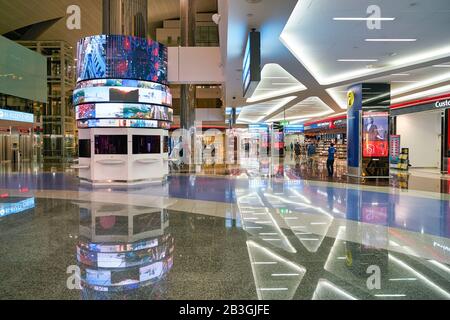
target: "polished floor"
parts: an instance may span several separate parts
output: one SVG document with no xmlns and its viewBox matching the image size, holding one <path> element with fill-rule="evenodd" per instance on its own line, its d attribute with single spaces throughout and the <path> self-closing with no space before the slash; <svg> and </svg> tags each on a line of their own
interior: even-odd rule
<svg viewBox="0 0 450 320">
<path fill-rule="evenodd" d="M 96 188 L 79 182 L 74 171 L 69 168 L 24 166 L 15 170 L 5 168 L 0 175 L 0 299 L 9 299 L 315 299 L 450 299 L 450 201 L 447 178 L 430 172 L 394 173 L 390 181 L 347 181 L 343 164 L 338 162 L 336 178 L 326 178 L 321 159 L 296 161 L 288 158 L 283 161 L 271 160 L 268 165 L 257 161 L 247 161 L 239 167 L 212 165 L 175 169 L 164 184 L 127 187 L 108 187 Z"/>
</svg>

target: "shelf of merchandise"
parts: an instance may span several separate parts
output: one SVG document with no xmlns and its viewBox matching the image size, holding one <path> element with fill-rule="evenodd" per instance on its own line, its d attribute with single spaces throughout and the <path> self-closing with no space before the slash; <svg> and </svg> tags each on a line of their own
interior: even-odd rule
<svg viewBox="0 0 450 320">
<path fill-rule="evenodd" d="M 321 141 L 316 148 L 316 154 L 322 157 L 327 157 L 328 155 L 328 149 L 330 145 L 331 141 Z M 336 154 L 335 158 L 338 159 L 346 159 L 347 157 L 347 146 L 345 142 L 343 143 L 337 144 L 335 145 L 336 149 Z"/>
</svg>

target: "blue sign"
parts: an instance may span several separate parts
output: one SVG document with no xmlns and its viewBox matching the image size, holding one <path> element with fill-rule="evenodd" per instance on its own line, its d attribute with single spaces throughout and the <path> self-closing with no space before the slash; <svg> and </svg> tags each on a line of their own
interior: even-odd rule
<svg viewBox="0 0 450 320">
<path fill-rule="evenodd" d="M 289 125 L 284 127 L 284 133 L 287 134 L 294 134 L 303 133 L 304 131 L 304 125 Z"/>
<path fill-rule="evenodd" d="M 266 124 L 250 124 L 248 128 L 249 128 L 249 131 L 262 131 L 266 132 L 268 129 L 268 125 Z"/>
<path fill-rule="evenodd" d="M 27 113 L 14 111 L 8 110 L 0 109 L 0 120 L 13 121 L 30 123 L 34 123 L 34 115 L 31 113 Z"/>
<path fill-rule="evenodd" d="M 0 217 L 4 217 L 10 215 L 20 213 L 33 208 L 35 207 L 35 198 L 30 198 L 14 203 L 0 203 Z"/>
</svg>

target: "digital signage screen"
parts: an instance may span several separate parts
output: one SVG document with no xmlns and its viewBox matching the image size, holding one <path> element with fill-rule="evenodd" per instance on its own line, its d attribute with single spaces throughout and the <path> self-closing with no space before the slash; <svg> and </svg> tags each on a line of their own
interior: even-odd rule
<svg viewBox="0 0 450 320">
<path fill-rule="evenodd" d="M 133 135 L 133 154 L 160 154 L 161 152 L 161 141 L 160 136 L 151 136 L 137 135 Z"/>
<path fill-rule="evenodd" d="M 261 79 L 261 43 L 260 32 L 252 31 L 249 35 L 246 47 L 244 54 L 244 58 L 242 68 L 243 72 L 242 77 L 244 97 L 248 98 L 252 95 Z"/>
<path fill-rule="evenodd" d="M 96 135 L 95 138 L 95 154 L 102 155 L 112 155 L 117 154 L 124 155 L 128 154 L 128 135 Z"/>
<path fill-rule="evenodd" d="M 363 115 L 363 128 L 362 133 L 363 137 L 363 157 L 367 158 L 382 157 L 389 157 L 389 118 L 387 112 L 364 112 Z"/>
<path fill-rule="evenodd" d="M 114 119 L 88 119 L 86 120 L 81 120 L 77 121 L 77 126 L 79 129 L 96 128 L 153 128 L 170 129 L 170 123 L 168 122 L 152 120 L 146 120 Z"/>
<path fill-rule="evenodd" d="M 172 95 L 167 91 L 158 89 L 154 89 L 131 87 L 90 87 L 88 88 L 83 88 L 75 90 L 73 96 L 73 104 L 76 105 L 91 103 L 105 102 L 122 103 L 134 103 L 155 104 L 172 106 Z"/>
<path fill-rule="evenodd" d="M 78 42 L 78 63 L 77 67 L 78 81 L 107 78 L 121 79 L 132 79 L 157 82 L 162 83 L 166 83 L 167 79 L 167 48 L 163 45 L 150 39 L 131 36 L 115 35 L 99 35 L 84 38 Z"/>
<path fill-rule="evenodd" d="M 173 109 L 163 106 L 156 105 L 134 104 L 112 103 L 99 103 L 95 104 L 84 104 L 76 107 L 76 120 L 95 119 L 137 119 L 171 121 L 173 120 Z"/>
<path fill-rule="evenodd" d="M 91 156 L 91 143 L 90 139 L 80 139 L 79 142 L 79 157 L 82 158 L 90 158 Z"/>
</svg>

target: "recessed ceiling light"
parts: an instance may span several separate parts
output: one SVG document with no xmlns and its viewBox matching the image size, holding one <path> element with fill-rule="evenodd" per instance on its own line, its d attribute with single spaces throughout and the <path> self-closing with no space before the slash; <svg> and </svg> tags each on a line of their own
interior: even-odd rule
<svg viewBox="0 0 450 320">
<path fill-rule="evenodd" d="M 449 65 L 445 64 L 440 64 L 442 65 L 433 65 L 433 67 L 440 68 L 450 68 L 450 63 Z"/>
<path fill-rule="evenodd" d="M 393 16 L 392 18 L 388 17 L 334 17 L 333 20 L 338 21 L 392 21 L 396 19 Z"/>
<path fill-rule="evenodd" d="M 409 38 L 405 38 L 401 39 L 401 38 L 396 39 L 390 38 L 375 38 L 373 39 L 369 38 L 364 40 L 367 42 L 413 42 L 417 41 L 417 39 Z"/>
<path fill-rule="evenodd" d="M 391 76 L 408 76 L 411 74 L 405 73 L 399 73 L 395 74 L 391 74 Z"/>
<path fill-rule="evenodd" d="M 379 60 L 377 59 L 339 59 L 336 61 L 341 62 L 376 62 Z"/>
</svg>

